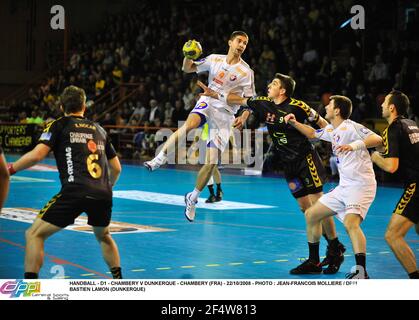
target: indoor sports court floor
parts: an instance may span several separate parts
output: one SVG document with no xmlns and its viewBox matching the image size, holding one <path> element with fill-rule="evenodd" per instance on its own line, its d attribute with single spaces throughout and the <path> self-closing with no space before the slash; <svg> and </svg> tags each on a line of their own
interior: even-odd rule
<svg viewBox="0 0 419 320">
<path fill-rule="evenodd" d="M 206 205 L 201 198 L 196 221 L 192 223 L 187 222 L 183 215 L 183 197 L 194 185 L 196 172 L 171 169 L 163 169 L 150 173 L 140 166 L 124 165 L 121 177 L 115 189 L 113 220 L 113 235 L 120 249 L 124 278 L 159 279 L 277 279 L 344 278 L 354 264 L 350 242 L 340 222 L 336 222 L 340 239 L 347 247 L 346 258 L 340 272 L 332 276 L 319 275 L 298 277 L 289 275 L 289 270 L 297 265 L 307 254 L 304 218 L 291 196 L 284 179 L 223 174 L 224 201 L 218 204 Z M 0 219 L 0 278 L 13 279 L 23 277 L 24 233 L 36 213 L 59 189 L 60 184 L 53 160 L 48 160 L 42 165 L 20 173 L 12 177 L 10 194 Z M 101 257 L 99 246 L 93 236 L 86 227 L 82 218 L 71 228 L 55 235 L 46 242 L 45 262 L 40 274 L 42 278 L 62 277 L 83 279 L 111 277 Z M 392 210 L 402 193 L 399 188 L 381 187 L 363 225 L 368 243 L 368 271 L 371 278 L 382 279 L 394 278 L 405 279 L 406 275 L 384 241 L 384 233 Z M 406 237 L 414 251 L 419 255 L 419 238 L 413 230 Z M 328 184 L 325 191 L 330 190 L 334 185 Z M 320 251 L 325 252 L 324 240 Z M 202 195 L 204 199 L 208 194 L 205 190 Z M 8 157 L 8 161 L 14 161 L 14 157 Z"/>
</svg>

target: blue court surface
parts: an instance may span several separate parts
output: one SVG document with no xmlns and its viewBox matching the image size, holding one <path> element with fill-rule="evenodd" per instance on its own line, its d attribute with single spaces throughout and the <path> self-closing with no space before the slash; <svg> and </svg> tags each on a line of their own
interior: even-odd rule
<svg viewBox="0 0 419 320">
<path fill-rule="evenodd" d="M 123 165 L 122 175 L 114 190 L 113 235 L 120 249 L 124 278 L 162 279 L 277 279 L 344 278 L 354 264 L 350 241 L 341 223 L 336 220 L 339 238 L 347 247 L 346 257 L 339 273 L 332 276 L 321 275 L 298 277 L 289 275 L 289 270 L 299 264 L 308 254 L 304 218 L 288 189 L 284 179 L 223 174 L 224 201 L 218 204 L 204 205 L 204 199 L 199 200 L 202 207 L 197 209 L 197 220 L 193 223 L 187 222 L 183 214 L 183 195 L 193 189 L 197 172 L 164 168 L 151 173 L 137 165 Z M 54 169 L 55 161 L 48 160 L 43 165 L 19 173 L 12 177 L 10 194 L 0 219 L 0 278 L 22 278 L 25 240 L 24 234 L 34 216 L 60 189 L 58 174 Z M 47 240 L 45 248 L 45 262 L 40 274 L 41 278 L 52 278 L 57 275 L 67 278 L 99 278 L 110 277 L 107 267 L 101 256 L 99 245 L 81 217 L 73 227 L 56 234 Z M 394 207 L 403 192 L 401 188 L 379 187 L 376 198 L 363 225 L 367 240 L 367 268 L 372 279 L 408 278 L 384 241 L 384 233 Z M 406 238 L 416 254 L 419 250 L 419 239 L 413 229 Z M 330 190 L 334 184 L 326 184 L 325 192 Z M 325 245 L 322 239 L 321 252 L 325 252 Z M 205 190 L 201 198 L 205 198 L 209 195 Z M 8 157 L 8 161 L 14 161 L 15 157 Z"/>
</svg>

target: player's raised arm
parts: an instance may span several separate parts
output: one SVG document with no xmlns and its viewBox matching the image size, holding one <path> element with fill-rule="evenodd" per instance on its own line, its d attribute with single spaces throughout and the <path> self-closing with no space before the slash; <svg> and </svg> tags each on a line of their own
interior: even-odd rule
<svg viewBox="0 0 419 320">
<path fill-rule="evenodd" d="M 188 58 L 184 57 L 183 61 L 182 70 L 183 72 L 188 73 L 195 73 L 197 72 L 197 68 L 193 60 L 192 60 Z"/>
<path fill-rule="evenodd" d="M 313 128 L 307 125 L 301 123 L 296 120 L 295 115 L 291 113 L 285 116 L 284 119 L 285 122 L 291 125 L 296 129 L 302 134 L 308 138 L 311 139 L 315 139 L 316 137 L 316 130 Z"/>
</svg>

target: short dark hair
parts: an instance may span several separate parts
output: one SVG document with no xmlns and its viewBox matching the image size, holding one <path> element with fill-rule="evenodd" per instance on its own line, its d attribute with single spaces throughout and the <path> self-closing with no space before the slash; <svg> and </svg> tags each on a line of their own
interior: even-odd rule
<svg viewBox="0 0 419 320">
<path fill-rule="evenodd" d="M 390 97 L 389 100 L 389 104 L 394 104 L 395 107 L 398 115 L 406 115 L 408 109 L 410 105 L 410 101 L 408 97 L 403 93 L 401 91 L 395 90 L 394 89 L 389 93 Z"/>
<path fill-rule="evenodd" d="M 246 32 L 242 31 L 234 31 L 230 36 L 229 40 L 233 40 L 238 36 L 243 36 L 247 38 L 248 40 L 249 38 L 249 37 Z"/>
<path fill-rule="evenodd" d="M 72 113 L 82 111 L 86 98 L 86 95 L 84 90 L 78 87 L 72 85 L 65 88 L 63 92 L 60 97 L 60 102 L 63 108 L 65 113 Z"/>
<path fill-rule="evenodd" d="M 334 95 L 330 97 L 330 100 L 334 100 L 335 108 L 339 108 L 340 110 L 340 115 L 343 119 L 347 119 L 351 116 L 352 110 L 352 102 L 348 97 L 339 95 Z"/>
<path fill-rule="evenodd" d="M 291 77 L 290 76 L 279 73 L 275 73 L 275 78 L 280 80 L 281 84 L 281 85 L 286 91 L 286 96 L 288 97 L 292 97 L 294 93 L 296 84 L 296 81 Z"/>
</svg>

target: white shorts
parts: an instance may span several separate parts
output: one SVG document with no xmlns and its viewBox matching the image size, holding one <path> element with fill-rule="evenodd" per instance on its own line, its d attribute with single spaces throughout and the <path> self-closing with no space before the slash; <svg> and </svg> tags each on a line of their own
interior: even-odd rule
<svg viewBox="0 0 419 320">
<path fill-rule="evenodd" d="M 217 147 L 222 153 L 228 145 L 233 125 L 235 118 L 234 114 L 233 114 L 226 109 L 212 106 L 208 103 L 211 99 L 200 98 L 198 102 L 195 107 L 191 112 L 199 114 L 203 117 L 205 117 L 206 122 L 208 123 L 209 134 L 208 141 L 208 145 Z"/>
<path fill-rule="evenodd" d="M 324 195 L 318 200 L 324 205 L 336 213 L 336 217 L 342 222 L 344 222 L 345 216 L 349 214 L 359 214 L 364 220 L 366 216 L 370 206 L 375 198 L 377 186 L 376 185 L 358 186 L 338 186 L 328 193 Z"/>
</svg>

